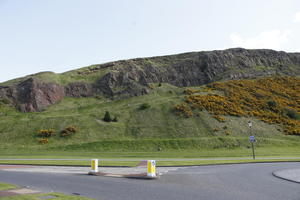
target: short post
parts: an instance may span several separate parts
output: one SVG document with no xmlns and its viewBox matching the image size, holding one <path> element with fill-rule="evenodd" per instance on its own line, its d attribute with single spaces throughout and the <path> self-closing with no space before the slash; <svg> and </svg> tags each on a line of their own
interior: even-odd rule
<svg viewBox="0 0 300 200">
<path fill-rule="evenodd" d="M 148 160 L 147 163 L 147 177 L 156 177 L 156 161 L 154 160 Z"/>
<path fill-rule="evenodd" d="M 255 153 L 254 148 L 254 144 L 253 143 L 255 142 L 251 142 L 252 146 L 253 159 L 255 159 Z"/>
<path fill-rule="evenodd" d="M 248 121 L 248 126 L 250 130 L 250 134 L 249 141 L 251 143 L 252 149 L 253 159 L 255 159 L 254 143 L 255 142 L 256 142 L 255 138 L 252 134 L 252 128 L 253 124 L 252 121 Z"/>
<path fill-rule="evenodd" d="M 92 159 L 91 162 L 91 168 L 90 172 L 93 173 L 97 173 L 98 171 L 98 159 Z"/>
</svg>

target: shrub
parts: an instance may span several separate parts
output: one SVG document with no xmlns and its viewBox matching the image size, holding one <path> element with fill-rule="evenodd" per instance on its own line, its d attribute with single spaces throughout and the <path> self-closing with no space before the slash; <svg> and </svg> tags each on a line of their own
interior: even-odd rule
<svg viewBox="0 0 300 200">
<path fill-rule="evenodd" d="M 37 141 L 41 144 L 47 144 L 49 142 L 48 138 L 42 138 Z"/>
<path fill-rule="evenodd" d="M 68 126 L 70 127 L 67 127 L 61 131 L 61 137 L 65 137 L 70 136 L 76 133 L 77 132 L 77 128 L 73 126 Z"/>
<path fill-rule="evenodd" d="M 194 89 L 188 88 L 184 90 L 184 94 L 191 95 L 198 92 L 200 91 Z"/>
<path fill-rule="evenodd" d="M 142 103 L 144 104 L 141 104 L 139 108 L 140 110 L 144 110 L 150 108 L 151 107 L 150 104 L 146 103 Z"/>
<path fill-rule="evenodd" d="M 112 121 L 114 122 L 118 122 L 118 117 L 116 115 Z"/>
<path fill-rule="evenodd" d="M 104 116 L 103 121 L 107 122 L 111 122 L 112 120 L 110 113 L 107 111 L 106 111 Z"/>
<path fill-rule="evenodd" d="M 267 103 L 268 106 L 271 107 L 276 107 L 277 105 L 276 101 L 272 100 L 269 100 Z"/>
<path fill-rule="evenodd" d="M 39 137 L 48 138 L 54 135 L 55 135 L 55 130 L 53 129 L 42 129 L 38 130 L 38 132 L 37 136 Z"/>
<path fill-rule="evenodd" d="M 218 115 L 213 115 L 213 119 L 214 117 L 217 121 L 221 122 L 225 122 L 226 121 L 225 118 Z"/>
<path fill-rule="evenodd" d="M 227 135 L 231 135 L 231 132 L 229 131 L 225 131 L 226 136 Z"/>
<path fill-rule="evenodd" d="M 193 116 L 193 109 L 205 110 L 215 117 L 218 121 L 222 122 L 223 120 L 219 118 L 220 115 L 224 116 L 249 117 L 255 117 L 266 123 L 273 124 L 280 124 L 287 134 L 299 135 L 300 123 L 300 79 L 293 77 L 269 77 L 256 80 L 233 80 L 225 82 L 215 82 L 208 85 L 202 91 L 221 91 L 224 95 L 212 93 L 205 94 L 195 94 L 195 91 L 186 88 L 185 92 L 187 95 L 185 101 L 186 104 L 175 105 L 176 110 L 180 111 L 187 116 Z"/>
<path fill-rule="evenodd" d="M 284 111 L 288 117 L 292 119 L 299 120 L 300 118 L 300 116 L 295 110 L 291 109 L 285 109 Z"/>
<path fill-rule="evenodd" d="M 93 96 L 97 99 L 101 100 L 102 98 L 103 100 L 103 96 L 99 95 L 98 95 Z"/>
<path fill-rule="evenodd" d="M 216 127 L 218 128 L 214 128 L 213 131 L 216 132 L 220 131 L 220 128 Z"/>
<path fill-rule="evenodd" d="M 1 103 L 6 104 L 10 104 L 11 103 L 9 99 L 5 98 L 4 98 L 0 100 Z"/>
<path fill-rule="evenodd" d="M 188 104 L 184 103 L 180 103 L 182 104 L 175 105 L 174 107 L 176 111 L 182 112 L 185 116 L 185 117 L 189 118 L 187 117 L 192 117 L 193 115 L 193 113 L 191 109 Z"/>
</svg>

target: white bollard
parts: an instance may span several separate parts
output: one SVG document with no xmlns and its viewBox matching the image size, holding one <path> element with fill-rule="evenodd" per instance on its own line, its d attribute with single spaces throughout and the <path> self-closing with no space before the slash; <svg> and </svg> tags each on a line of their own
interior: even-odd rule
<svg viewBox="0 0 300 200">
<path fill-rule="evenodd" d="M 98 171 L 98 159 L 92 159 L 91 162 L 91 168 L 90 172 L 93 173 L 97 173 Z"/>
<path fill-rule="evenodd" d="M 156 177 L 156 161 L 154 160 L 148 160 L 147 163 L 147 177 Z"/>
</svg>

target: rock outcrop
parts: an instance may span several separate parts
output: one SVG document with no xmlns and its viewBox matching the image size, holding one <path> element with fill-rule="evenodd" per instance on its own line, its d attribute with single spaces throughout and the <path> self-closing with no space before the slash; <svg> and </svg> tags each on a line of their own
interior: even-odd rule
<svg viewBox="0 0 300 200">
<path fill-rule="evenodd" d="M 255 78 L 273 75 L 300 75 L 300 53 L 289 53 L 270 50 L 249 50 L 237 48 L 220 51 L 195 52 L 175 55 L 147 58 L 141 58 L 114 62 L 98 65 L 85 71 L 84 70 L 78 71 L 78 75 L 83 76 L 87 76 L 102 70 L 106 70 L 103 76 L 93 83 L 74 82 L 64 86 L 53 83 L 46 83 L 34 78 L 28 79 L 20 83 L 9 86 L 0 86 L 0 98 L 5 98 L 10 99 L 19 110 L 24 112 L 41 111 L 53 104 L 61 100 L 64 96 L 75 97 L 86 97 L 99 94 L 113 98 L 123 98 L 147 94 L 149 91 L 149 84 L 158 82 L 171 84 L 179 87 L 194 86 L 205 84 L 215 81 L 232 79 Z"/>
<path fill-rule="evenodd" d="M 0 98 L 11 99 L 12 102 L 20 111 L 25 112 L 42 111 L 50 105 L 54 104 L 61 100 L 65 95 L 64 91 L 64 87 L 53 83 L 45 83 L 39 80 L 32 78 L 30 78 L 18 84 L 8 87 L 0 87 Z"/>
</svg>

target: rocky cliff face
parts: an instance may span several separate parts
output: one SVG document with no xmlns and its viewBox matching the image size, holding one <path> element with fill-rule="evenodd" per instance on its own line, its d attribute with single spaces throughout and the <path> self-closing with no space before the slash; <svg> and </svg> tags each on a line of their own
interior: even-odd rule
<svg viewBox="0 0 300 200">
<path fill-rule="evenodd" d="M 62 99 L 65 95 L 64 91 L 64 87 L 58 85 L 53 83 L 45 83 L 36 79 L 30 78 L 16 85 L 8 87 L 0 87 L 0 98 L 10 99 L 13 103 L 20 111 L 25 112 L 41 111 L 50 105 L 56 103 Z"/>
<path fill-rule="evenodd" d="M 87 97 L 99 94 L 114 98 L 123 98 L 147 94 L 149 91 L 149 84 L 158 82 L 167 83 L 180 87 L 189 86 L 195 86 L 209 83 L 214 81 L 234 79 L 253 78 L 275 75 L 300 75 L 300 53 L 293 53 L 279 52 L 271 50 L 249 50 L 239 48 L 220 51 L 195 52 L 176 55 L 148 58 L 135 59 L 124 61 L 120 61 L 99 65 L 86 71 L 78 71 L 78 74 L 83 76 L 94 73 L 100 70 L 105 70 L 110 69 L 106 73 L 93 83 L 76 82 L 63 86 L 53 83 L 46 83 L 35 78 L 31 78 L 20 83 L 9 86 L 0 86 L 0 98 L 5 98 L 10 99 L 19 110 L 24 112 L 41 111 L 53 104 L 61 100 L 64 96 L 77 97 Z"/>
</svg>

